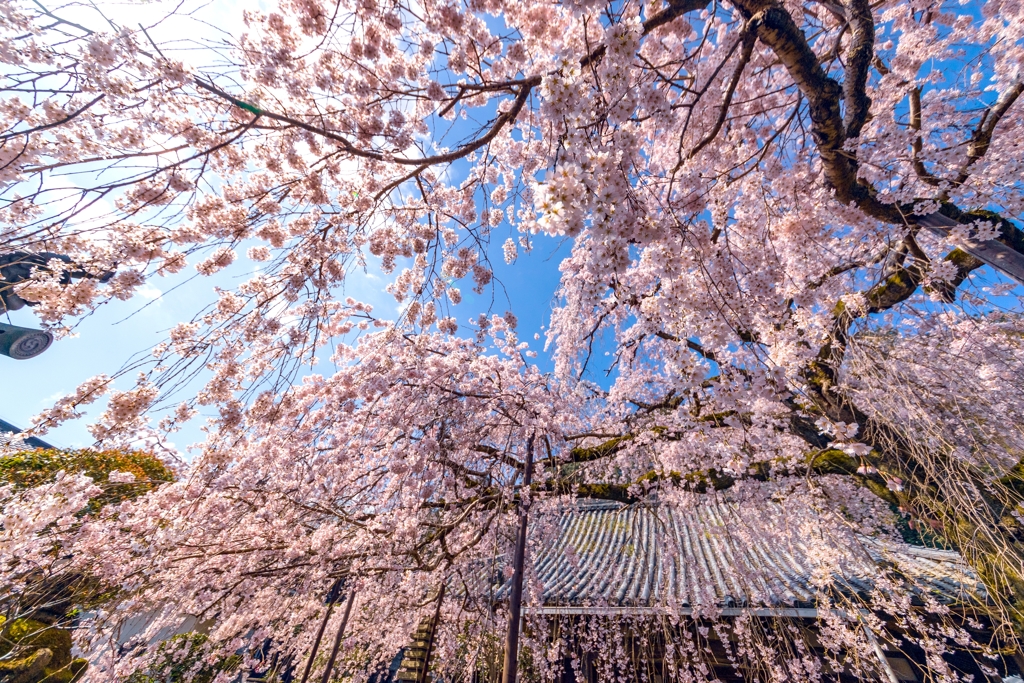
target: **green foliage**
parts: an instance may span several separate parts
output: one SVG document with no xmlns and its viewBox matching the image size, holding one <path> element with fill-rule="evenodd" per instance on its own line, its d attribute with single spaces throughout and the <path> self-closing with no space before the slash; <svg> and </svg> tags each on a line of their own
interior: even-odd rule
<svg viewBox="0 0 1024 683">
<path fill-rule="evenodd" d="M 33 649 L 40 648 L 49 648 L 53 653 L 52 665 L 62 666 L 70 662 L 71 658 L 70 654 L 72 643 L 70 634 L 63 629 L 53 628 L 45 623 L 30 619 L 17 619 L 10 622 L 0 634 L 0 654 L 7 654 L 15 647 L 21 647 Z"/>
<path fill-rule="evenodd" d="M 1000 478 L 999 482 L 1004 486 L 1015 494 L 1020 498 L 1024 498 L 1024 459 L 1015 465 L 1004 477 Z"/>
<path fill-rule="evenodd" d="M 0 458 L 0 482 L 11 483 L 20 488 L 37 486 L 53 481 L 57 473 L 62 470 L 70 474 L 84 474 L 90 477 L 104 490 L 102 494 L 91 500 L 84 513 L 95 513 L 106 505 L 117 503 L 142 495 L 162 483 L 174 481 L 174 474 L 159 458 L 145 452 L 112 450 L 96 451 L 85 449 L 65 451 L 37 449 L 19 452 Z M 109 483 L 108 478 L 113 471 L 129 472 L 137 478 L 133 483 Z"/>
<path fill-rule="evenodd" d="M 70 630 L 60 627 L 70 616 L 75 604 L 94 605 L 112 595 L 88 575 L 77 573 L 40 574 L 29 578 L 23 594 L 18 597 L 19 611 L 28 617 L 10 621 L 0 620 L 0 655 L 6 658 L 0 665 L 0 681 L 7 683 L 71 683 L 81 678 L 87 667 L 87 661 L 71 657 L 72 639 Z M 79 515 L 94 514 L 109 504 L 115 504 L 144 494 L 160 484 L 174 480 L 173 472 L 155 456 L 137 451 L 95 451 L 86 449 L 69 451 L 36 449 L 0 457 L 0 483 L 9 483 L 20 489 L 43 485 L 53 481 L 59 472 L 88 475 L 102 488 L 102 493 L 91 500 Z M 137 480 L 131 483 L 108 482 L 113 471 L 130 472 Z"/>
<path fill-rule="evenodd" d="M 22 683 L 70 683 L 78 679 L 87 667 L 87 661 L 72 657 L 72 639 L 69 631 L 32 619 L 25 618 L 0 622 L 3 627 L 0 631 L 0 655 L 8 658 L 0 664 L 0 680 Z"/>
<path fill-rule="evenodd" d="M 23 657 L 8 660 L 0 661 L 0 679 L 8 683 L 35 683 L 46 675 L 45 668 L 52 657 L 52 653 L 47 649 L 39 649 Z"/>
<path fill-rule="evenodd" d="M 954 549 L 947 539 L 938 531 L 929 527 L 926 520 L 916 520 L 900 513 L 896 506 L 890 505 L 896 516 L 896 528 L 905 542 L 915 546 L 949 550 Z"/>
<path fill-rule="evenodd" d="M 128 679 L 126 683 L 210 683 L 218 673 L 235 671 L 240 665 L 243 657 L 237 655 L 232 655 L 210 664 L 203 661 L 208 653 L 206 646 L 208 639 L 204 634 L 193 632 L 175 636 L 162 643 L 158 649 L 156 662 L 147 672 L 134 672 Z"/>
</svg>

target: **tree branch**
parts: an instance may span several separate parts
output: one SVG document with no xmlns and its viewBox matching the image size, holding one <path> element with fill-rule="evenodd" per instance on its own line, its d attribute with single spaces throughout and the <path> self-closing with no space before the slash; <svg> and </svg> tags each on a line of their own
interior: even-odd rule
<svg viewBox="0 0 1024 683">
<path fill-rule="evenodd" d="M 714 353 L 705 349 L 702 345 L 690 340 L 684 340 L 674 335 L 659 330 L 655 335 L 662 339 L 679 343 L 684 343 L 688 348 L 704 358 L 712 362 L 718 362 Z"/>
<path fill-rule="evenodd" d="M 259 117 L 266 117 L 326 138 L 337 143 L 348 153 L 357 157 L 412 166 L 420 166 L 448 163 L 462 158 L 490 143 L 506 125 L 515 120 L 525 105 L 533 89 L 542 83 L 542 76 L 536 75 L 518 82 L 518 92 L 509 109 L 497 117 L 484 135 L 448 153 L 418 158 L 399 157 L 357 147 L 345 137 L 328 129 L 316 126 L 290 116 L 276 113 L 257 107 L 222 90 L 212 83 L 196 77 L 194 81 L 197 86 Z M 689 12 L 704 8 L 711 0 L 672 0 L 667 8 L 644 22 L 643 35 Z M 600 60 L 604 55 L 606 47 L 602 45 L 580 60 L 582 67 Z M 487 89 L 481 86 L 479 90 Z"/>
<path fill-rule="evenodd" d="M 751 58 L 756 41 L 756 34 L 753 30 L 747 29 L 742 37 L 743 48 L 739 61 L 733 74 L 720 107 L 718 117 L 711 129 L 688 154 L 687 159 L 691 159 L 716 137 L 720 131 L 727 116 L 728 110 L 740 78 Z"/>
<path fill-rule="evenodd" d="M 0 135 L 0 142 L 3 142 L 11 138 L 23 135 L 28 136 L 33 133 L 60 126 L 69 122 L 86 111 L 101 100 L 105 98 L 106 94 L 102 93 L 84 106 L 61 119 L 25 130 L 21 131 L 16 131 Z"/>
<path fill-rule="evenodd" d="M 874 31 L 874 20 L 868 0 L 849 0 L 846 4 L 846 14 L 852 30 L 851 40 L 846 56 L 846 72 L 843 86 L 845 105 L 844 125 L 847 139 L 859 137 L 862 128 L 869 116 L 871 101 L 866 92 L 866 86 L 869 69 L 872 59 L 875 36 Z"/>
<path fill-rule="evenodd" d="M 1018 81 L 1000 96 L 995 104 L 984 112 L 978 126 L 973 133 L 969 146 L 967 158 L 954 182 L 956 186 L 964 185 L 969 176 L 969 168 L 984 155 L 989 148 L 994 131 L 1002 117 L 1024 92 L 1024 81 Z"/>
<path fill-rule="evenodd" d="M 914 213 L 913 204 L 884 204 L 877 199 L 873 188 L 858 181 L 856 159 L 843 149 L 848 131 L 841 114 L 841 89 L 838 83 L 826 74 L 804 35 L 784 6 L 774 0 L 736 0 L 736 6 L 749 21 L 756 21 L 760 40 L 770 47 L 785 67 L 809 104 L 812 136 L 818 148 L 826 180 L 834 190 L 837 201 L 847 205 L 854 204 L 870 217 L 893 224 L 914 227 L 930 227 L 927 221 L 935 216 L 919 216 Z M 1024 233 L 1011 224 L 998 242 L 1010 248 L 1006 251 L 991 242 L 960 245 L 966 251 L 1024 283 Z M 1024 87 L 1019 83 L 1003 94 L 978 128 L 968 159 L 968 167 L 987 150 L 997 121 L 1018 98 Z M 964 211 L 948 202 L 943 205 L 941 213 L 956 221 Z M 849 121 L 858 125 L 858 117 L 851 113 Z"/>
<path fill-rule="evenodd" d="M 910 111 L 910 127 L 918 133 L 912 143 L 912 164 L 916 174 L 921 180 L 932 187 L 940 186 L 941 180 L 927 171 L 920 157 L 923 147 L 922 139 L 920 134 L 922 126 L 921 105 L 921 87 L 916 87 L 911 90 L 909 97 Z"/>
<path fill-rule="evenodd" d="M 510 108 L 496 118 L 487 132 L 472 142 L 457 148 L 448 153 L 418 158 L 398 157 L 371 150 L 360 149 L 342 135 L 288 116 L 261 109 L 229 94 L 213 85 L 198 78 L 194 79 L 197 86 L 212 93 L 257 116 L 269 118 L 326 138 L 338 143 L 344 151 L 356 157 L 405 165 L 418 166 L 448 163 L 464 157 L 488 144 L 499 134 L 506 124 L 515 119 L 525 104 L 533 88 L 540 84 L 542 77 L 537 76 L 525 80 Z"/>
</svg>

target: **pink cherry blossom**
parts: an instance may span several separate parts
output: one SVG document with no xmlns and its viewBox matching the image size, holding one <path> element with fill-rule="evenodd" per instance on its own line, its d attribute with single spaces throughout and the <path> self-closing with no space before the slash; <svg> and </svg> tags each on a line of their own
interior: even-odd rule
<svg viewBox="0 0 1024 683">
<path fill-rule="evenodd" d="M 236 35 L 181 32 L 179 10 L 146 29 L 107 17 L 17 0 L 0 7 L 0 56 L 7 84 L 0 97 L 0 254 L 62 254 L 18 281 L 13 289 L 58 336 L 109 299 L 129 299 L 152 279 L 193 270 L 221 285 L 212 301 L 171 326 L 165 341 L 115 377 L 95 377 L 37 417 L 34 434 L 80 416 L 82 406 L 110 394 L 91 431 L 99 442 L 158 441 L 202 414 L 207 436 L 182 479 L 75 525 L 68 516 L 89 485 L 66 477 L 46 490 L 4 491 L 3 562 L 42 557 L 58 531 L 76 566 L 119 589 L 116 600 L 77 629 L 80 642 L 116 678 L 151 665 L 163 636 L 191 618 L 209 625 L 209 660 L 271 641 L 280 657 L 306 658 L 328 589 L 341 577 L 354 604 L 344 653 L 365 658 L 354 680 L 391 659 L 422 619 L 441 611 L 435 662 L 445 676 L 486 671 L 510 614 L 483 575 L 505 576 L 524 513 L 534 534 L 521 571 L 526 612 L 544 604 L 537 559 L 557 532 L 550 516 L 586 497 L 673 506 L 697 516 L 707 500 L 735 509 L 732 537 L 798 552 L 814 581 L 818 648 L 785 625 L 772 632 L 748 612 L 726 618 L 710 577 L 693 574 L 691 605 L 656 605 L 666 624 L 704 615 L 669 643 L 668 679 L 701 680 L 716 675 L 702 659 L 710 637 L 769 680 L 825 680 L 847 652 L 863 678 L 882 677 L 873 634 L 899 647 L 879 613 L 898 621 L 939 681 L 959 677 L 942 656 L 954 647 L 992 655 L 939 600 L 914 594 L 893 569 L 900 544 L 895 508 L 937 533 L 986 582 L 985 616 L 1011 645 L 1023 636 L 1020 464 L 1024 446 L 1024 328 L 1017 285 L 1024 278 L 1023 7 L 1020 3 L 804 3 L 743 0 L 380 3 L 373 0 L 287 0 L 245 10 Z M 624 674 L 627 639 L 652 623 L 594 616 L 556 633 L 557 621 L 533 618 L 521 644 L 542 679 L 590 666 L 569 643 L 588 647 L 604 680 Z M 516 332 L 523 311 L 470 310 L 470 293 L 499 292 L 500 276 L 565 243 L 555 297 L 520 304 L 545 309 L 546 374 Z M 403 314 L 393 321 L 341 292 L 374 263 Z M 878 569 L 870 589 L 843 592 L 834 578 L 868 556 Z M 736 561 L 721 579 L 767 583 L 763 570 Z M 148 617 L 130 644 L 117 642 L 129 617 Z M 526 486 L 528 444 L 536 444 L 536 477 Z M 771 603 L 765 588 L 750 603 Z"/>
</svg>

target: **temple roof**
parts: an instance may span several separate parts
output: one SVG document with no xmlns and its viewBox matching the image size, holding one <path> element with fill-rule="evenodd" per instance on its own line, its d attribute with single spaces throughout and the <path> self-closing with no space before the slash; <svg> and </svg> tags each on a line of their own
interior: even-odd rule
<svg viewBox="0 0 1024 683">
<path fill-rule="evenodd" d="M 567 607 L 596 609 L 664 606 L 687 610 L 696 604 L 721 607 L 814 608 L 821 585 L 828 583 L 848 595 L 870 591 L 884 573 L 910 587 L 918 600 L 928 595 L 945 604 L 969 603 L 984 599 L 984 586 L 957 553 L 858 536 L 847 551 L 816 559 L 815 550 L 802 542 L 768 542 L 760 535 L 740 532 L 750 529 L 750 519 L 741 520 L 730 502 L 711 501 L 681 510 L 667 505 L 590 503 L 580 507 L 545 513 L 531 519 L 531 543 L 535 576 L 543 590 L 544 608 Z M 491 586 L 497 600 L 506 598 L 508 581 Z"/>
<path fill-rule="evenodd" d="M 14 439 L 17 435 L 22 433 L 22 430 L 18 428 L 14 425 L 0 418 L 0 439 L 4 442 Z M 48 443 L 34 436 L 31 436 L 23 439 L 24 443 L 30 448 L 54 449 L 54 447 Z"/>
</svg>

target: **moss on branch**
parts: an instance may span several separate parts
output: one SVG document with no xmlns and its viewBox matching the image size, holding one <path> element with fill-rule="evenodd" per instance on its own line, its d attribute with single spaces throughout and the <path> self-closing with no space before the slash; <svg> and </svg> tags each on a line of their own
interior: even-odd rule
<svg viewBox="0 0 1024 683">
<path fill-rule="evenodd" d="M 634 434 L 628 433 L 624 435 L 613 437 L 597 445 L 588 447 L 575 447 L 570 452 L 569 463 L 585 463 L 601 459 L 613 455 L 620 450 L 627 443 L 634 438 Z"/>
</svg>

